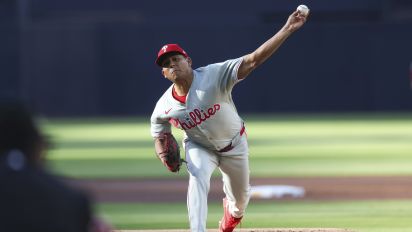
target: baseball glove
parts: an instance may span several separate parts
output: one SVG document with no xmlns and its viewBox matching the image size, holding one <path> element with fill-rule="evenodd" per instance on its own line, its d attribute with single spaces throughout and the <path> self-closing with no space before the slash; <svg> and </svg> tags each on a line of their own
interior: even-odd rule
<svg viewBox="0 0 412 232">
<path fill-rule="evenodd" d="M 155 151 L 157 156 L 168 170 L 172 172 L 178 172 L 182 163 L 182 160 L 180 156 L 180 151 L 179 146 L 176 140 L 172 134 L 170 133 L 164 133 L 160 136 L 155 138 Z"/>
</svg>

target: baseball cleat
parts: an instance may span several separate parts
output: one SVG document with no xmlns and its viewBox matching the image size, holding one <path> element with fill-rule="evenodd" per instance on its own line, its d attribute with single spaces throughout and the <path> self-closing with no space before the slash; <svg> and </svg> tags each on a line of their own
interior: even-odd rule
<svg viewBox="0 0 412 232">
<path fill-rule="evenodd" d="M 242 218 L 236 218 L 231 215 L 228 208 L 228 203 L 226 198 L 224 198 L 223 201 L 224 214 L 220 222 L 219 223 L 219 232 L 232 232 L 239 223 L 241 222 Z"/>
</svg>

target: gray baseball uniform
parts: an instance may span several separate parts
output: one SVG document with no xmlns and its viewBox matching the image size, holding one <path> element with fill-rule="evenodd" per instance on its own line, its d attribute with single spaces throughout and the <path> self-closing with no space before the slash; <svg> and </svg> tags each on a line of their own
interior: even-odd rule
<svg viewBox="0 0 412 232">
<path fill-rule="evenodd" d="M 239 58 L 219 63 L 213 64 L 193 70 L 194 78 L 186 98 L 186 103 L 181 103 L 172 96 L 173 85 L 168 88 L 157 103 L 151 118 L 151 135 L 156 137 L 165 132 L 171 132 L 171 124 L 185 131 L 184 145 L 188 169 L 190 175 L 187 200 L 191 230 L 198 232 L 206 231 L 207 209 L 207 197 L 210 186 L 210 179 L 214 170 L 219 167 L 223 177 L 224 189 L 229 205 L 229 212 L 236 217 L 242 217 L 250 196 L 249 175 L 248 147 L 243 120 L 239 116 L 232 99 L 231 92 L 234 85 L 239 82 L 236 74 L 243 58 Z"/>
</svg>

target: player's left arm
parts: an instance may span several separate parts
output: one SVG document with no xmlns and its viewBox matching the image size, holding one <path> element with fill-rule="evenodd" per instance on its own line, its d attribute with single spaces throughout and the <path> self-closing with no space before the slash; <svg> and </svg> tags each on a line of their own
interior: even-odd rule
<svg viewBox="0 0 412 232">
<path fill-rule="evenodd" d="M 242 62 L 239 67 L 238 72 L 238 79 L 240 80 L 245 78 L 255 69 L 268 59 L 282 44 L 290 35 L 301 27 L 306 21 L 308 15 L 304 15 L 300 13 L 297 10 L 291 14 L 288 19 L 284 26 L 272 37 L 264 43 L 253 52 L 244 56 Z"/>
</svg>

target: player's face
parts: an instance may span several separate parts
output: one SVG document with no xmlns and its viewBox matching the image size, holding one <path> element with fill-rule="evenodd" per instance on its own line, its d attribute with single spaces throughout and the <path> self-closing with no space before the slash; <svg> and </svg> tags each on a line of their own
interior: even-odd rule
<svg viewBox="0 0 412 232">
<path fill-rule="evenodd" d="M 192 65 L 191 59 L 180 54 L 176 54 L 167 57 L 163 60 L 162 65 L 162 73 L 165 77 L 173 82 L 178 79 L 180 78 L 184 78 L 189 75 L 191 75 L 191 63 Z"/>
</svg>

